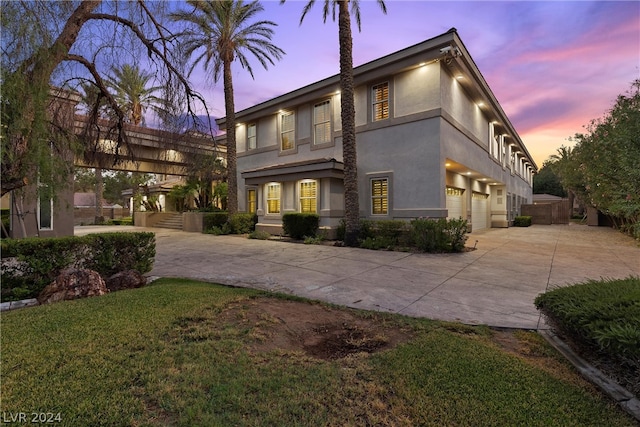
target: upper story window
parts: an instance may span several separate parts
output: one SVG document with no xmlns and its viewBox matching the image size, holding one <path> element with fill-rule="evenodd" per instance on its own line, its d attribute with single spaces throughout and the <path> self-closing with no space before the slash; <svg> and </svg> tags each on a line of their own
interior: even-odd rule
<svg viewBox="0 0 640 427">
<path fill-rule="evenodd" d="M 387 119 L 389 118 L 389 83 L 385 82 L 372 87 L 372 120 L 377 121 Z"/>
<path fill-rule="evenodd" d="M 300 212 L 305 213 L 316 213 L 317 209 L 317 182 L 313 180 L 309 180 L 300 182 Z"/>
<path fill-rule="evenodd" d="M 256 125 L 255 123 L 253 124 L 249 124 L 247 128 L 247 148 L 248 150 L 255 149 L 257 146 L 256 129 Z"/>
<path fill-rule="evenodd" d="M 267 214 L 280 214 L 280 196 L 281 188 L 279 183 L 271 183 L 267 185 L 267 198 L 266 196 L 267 204 Z"/>
<path fill-rule="evenodd" d="M 314 115 L 313 119 L 314 133 L 314 144 L 322 144 L 331 142 L 331 106 L 330 99 L 314 105 Z"/>
<path fill-rule="evenodd" d="M 388 215 L 388 178 L 381 178 L 379 179 L 371 179 L 371 197 L 372 215 Z"/>
<path fill-rule="evenodd" d="M 281 114 L 280 133 L 281 149 L 282 151 L 294 149 L 295 137 L 295 113 L 291 112 L 286 112 Z"/>
</svg>

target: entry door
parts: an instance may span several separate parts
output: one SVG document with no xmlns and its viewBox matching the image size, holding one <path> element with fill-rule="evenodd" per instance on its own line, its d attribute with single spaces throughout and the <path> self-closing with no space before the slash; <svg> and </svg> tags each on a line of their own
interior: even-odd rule
<svg viewBox="0 0 640 427">
<path fill-rule="evenodd" d="M 478 193 L 474 192 L 472 196 L 472 230 L 475 231 L 482 229 L 488 228 L 488 219 L 487 221 L 488 213 L 488 195 L 482 193 Z"/>
</svg>

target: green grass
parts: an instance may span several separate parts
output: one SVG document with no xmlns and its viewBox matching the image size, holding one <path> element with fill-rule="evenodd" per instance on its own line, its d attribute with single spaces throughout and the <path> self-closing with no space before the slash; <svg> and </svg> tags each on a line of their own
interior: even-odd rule
<svg viewBox="0 0 640 427">
<path fill-rule="evenodd" d="M 301 352 L 276 350 L 266 353 L 249 350 L 256 337 L 253 327 L 221 318 L 224 308 L 233 303 L 245 304 L 251 299 L 268 297 L 263 293 L 186 280 L 162 279 L 144 288 L 113 293 L 104 296 L 9 312 L 2 315 L 2 412 L 60 412 L 63 425 L 74 426 L 218 426 L 433 425 L 501 425 L 634 426 L 633 420 L 570 372 L 558 374 L 502 350 L 492 341 L 490 329 L 366 312 L 361 315 L 412 330 L 412 339 L 390 350 L 331 361 L 312 358 Z M 538 355 L 556 363 L 554 356 Z"/>
</svg>

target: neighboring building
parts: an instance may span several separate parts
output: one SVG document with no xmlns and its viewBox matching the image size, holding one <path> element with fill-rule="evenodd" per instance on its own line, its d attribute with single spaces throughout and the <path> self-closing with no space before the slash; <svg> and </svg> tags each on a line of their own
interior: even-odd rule
<svg viewBox="0 0 640 427">
<path fill-rule="evenodd" d="M 96 196 L 95 192 L 77 192 L 73 194 L 74 200 L 74 211 L 73 213 L 74 225 L 91 225 L 96 223 L 96 216 L 97 211 L 96 206 Z M 120 219 L 126 216 L 130 216 L 127 209 L 118 204 L 110 204 L 104 199 L 102 199 L 102 216 L 101 214 L 102 220 L 113 219 Z"/>
<path fill-rule="evenodd" d="M 419 217 L 468 219 L 473 231 L 490 227 L 507 227 L 519 211 L 521 204 L 532 202 L 532 177 L 538 168 L 463 44 L 453 28 L 447 33 L 360 66 L 354 69 L 358 174 L 361 217 L 371 219 L 410 219 Z M 344 215 L 344 208 L 339 79 L 336 75 L 236 113 L 236 133 L 238 158 L 239 210 L 257 212 L 259 220 L 257 228 L 277 234 L 281 233 L 282 215 L 288 212 L 314 212 L 319 214 L 321 228 L 335 230 Z M 219 119 L 218 126 L 224 130 L 225 119 Z"/>
<path fill-rule="evenodd" d="M 567 199 L 557 196 L 544 193 L 542 194 L 533 194 L 532 198 L 533 204 L 546 204 L 557 203 Z"/>
</svg>

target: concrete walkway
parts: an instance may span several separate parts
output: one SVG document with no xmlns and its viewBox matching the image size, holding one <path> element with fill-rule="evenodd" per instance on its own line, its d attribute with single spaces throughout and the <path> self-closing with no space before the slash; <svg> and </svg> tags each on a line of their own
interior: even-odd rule
<svg viewBox="0 0 640 427">
<path fill-rule="evenodd" d="M 550 288 L 592 279 L 640 276 L 640 248 L 634 240 L 612 229 L 577 225 L 535 226 L 525 228 L 491 229 L 470 234 L 467 246 L 476 246 L 476 250 L 460 254 L 415 254 L 269 241 L 252 240 L 239 236 L 217 236 L 163 229 L 147 229 L 136 227 L 76 227 L 76 235 L 94 232 L 128 230 L 156 232 L 156 260 L 150 276 L 191 278 L 223 284 L 282 292 L 356 308 L 392 312 L 411 316 L 501 327 L 533 329 L 545 328 L 533 303 L 536 296 Z"/>
</svg>

